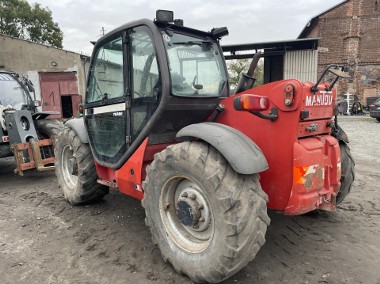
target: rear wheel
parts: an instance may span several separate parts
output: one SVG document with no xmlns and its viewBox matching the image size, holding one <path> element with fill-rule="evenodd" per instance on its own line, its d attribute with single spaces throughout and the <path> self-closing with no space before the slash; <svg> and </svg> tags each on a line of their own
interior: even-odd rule
<svg viewBox="0 0 380 284">
<path fill-rule="evenodd" d="M 55 160 L 56 172 L 58 183 L 62 189 L 65 199 L 73 205 L 84 204 L 102 199 L 109 191 L 108 187 L 101 185 L 97 183 L 97 175 L 93 158 L 89 145 L 81 142 L 74 130 L 66 126 L 63 131 L 58 135 L 55 146 Z"/>
<path fill-rule="evenodd" d="M 213 147 L 201 142 L 185 142 L 170 146 L 156 156 L 152 163 L 147 169 L 147 178 L 143 184 L 145 195 L 142 203 L 146 212 L 146 223 L 150 228 L 152 235 L 153 242 L 158 245 L 165 261 L 169 261 L 177 272 L 186 274 L 195 282 L 219 282 L 229 277 L 237 272 L 253 259 L 260 248 L 265 242 L 265 233 L 270 221 L 266 209 L 267 196 L 261 189 L 258 174 L 250 175 L 241 175 L 235 172 L 220 153 Z"/>
<path fill-rule="evenodd" d="M 337 204 L 340 204 L 344 199 L 350 191 L 354 180 L 355 178 L 354 167 L 355 165 L 353 157 L 351 155 L 348 145 L 342 142 L 341 144 L 340 142 L 341 162 L 341 181 L 340 179 L 341 184 L 340 189 L 337 195 Z"/>
</svg>

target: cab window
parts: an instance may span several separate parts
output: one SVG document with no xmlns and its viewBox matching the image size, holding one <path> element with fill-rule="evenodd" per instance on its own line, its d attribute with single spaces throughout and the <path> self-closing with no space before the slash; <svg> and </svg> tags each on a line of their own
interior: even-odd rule
<svg viewBox="0 0 380 284">
<path fill-rule="evenodd" d="M 132 108 L 131 112 L 132 122 L 131 128 L 132 132 L 132 140 L 134 140 L 142 130 L 158 106 L 160 97 L 160 80 L 158 64 L 152 38 L 148 29 L 144 27 L 138 27 L 133 29 L 130 35 L 131 42 L 132 82 L 132 88 L 133 92 L 132 97 Z"/>
<path fill-rule="evenodd" d="M 200 38 L 182 34 L 175 32 L 169 35 L 165 32 L 161 32 L 164 41 L 168 57 L 171 78 L 172 90 L 172 94 L 178 96 L 186 96 L 209 97 L 228 96 L 227 92 L 227 75 L 224 67 L 223 56 L 220 52 L 218 46 L 215 41 L 210 38 Z"/>
<path fill-rule="evenodd" d="M 116 163 L 125 152 L 128 146 L 126 139 L 127 133 L 127 125 L 128 125 L 125 102 L 124 91 L 124 64 L 122 38 L 118 36 L 99 47 L 92 62 L 90 78 L 86 100 L 86 123 L 91 146 L 94 150 L 95 156 L 100 160 L 112 164 Z"/>
<path fill-rule="evenodd" d="M 95 59 L 93 60 L 90 72 L 91 72 L 90 81 L 89 81 L 86 99 L 86 103 L 92 103 L 122 97 L 124 94 L 123 65 L 122 37 L 118 37 L 103 45 L 103 46 L 98 49 L 95 55 Z"/>
</svg>

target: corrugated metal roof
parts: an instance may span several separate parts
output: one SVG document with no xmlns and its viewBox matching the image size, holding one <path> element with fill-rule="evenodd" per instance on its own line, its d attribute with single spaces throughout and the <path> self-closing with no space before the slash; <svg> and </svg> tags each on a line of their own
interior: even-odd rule
<svg viewBox="0 0 380 284">
<path fill-rule="evenodd" d="M 226 56 L 226 59 L 243 58 L 244 56 L 244 52 L 254 51 L 261 50 L 265 50 L 263 55 L 272 53 L 272 54 L 281 52 L 283 53 L 287 51 L 302 50 L 316 50 L 318 47 L 319 38 L 308 38 L 306 39 L 301 39 L 282 41 L 263 42 L 257 43 L 237 44 L 227 45 L 223 45 L 222 48 L 223 52 L 232 54 Z M 246 58 L 251 57 L 251 54 L 247 54 Z M 235 54 L 238 52 L 242 53 L 239 55 Z"/>
</svg>

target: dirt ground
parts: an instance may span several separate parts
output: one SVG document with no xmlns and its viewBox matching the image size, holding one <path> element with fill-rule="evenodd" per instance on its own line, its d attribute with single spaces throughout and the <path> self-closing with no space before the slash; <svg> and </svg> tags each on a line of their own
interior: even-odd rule
<svg viewBox="0 0 380 284">
<path fill-rule="evenodd" d="M 14 161 L 10 158 L 0 160 L 0 283 L 192 283 L 187 277 L 176 274 L 171 265 L 164 263 L 156 246 L 152 244 L 150 233 L 144 222 L 144 211 L 138 201 L 114 191 L 99 203 L 87 206 L 74 207 L 65 202 L 57 185 L 54 173 L 29 173 L 22 177 L 13 175 Z M 316 213 L 303 216 L 289 217 L 270 211 L 271 223 L 267 233 L 267 242 L 253 261 L 237 274 L 223 283 L 380 283 L 380 153 L 379 149 L 380 135 L 380 123 L 368 117 L 341 117 L 341 124 L 351 139 L 350 147 L 356 162 L 356 178 L 352 192 L 335 213 Z"/>
</svg>

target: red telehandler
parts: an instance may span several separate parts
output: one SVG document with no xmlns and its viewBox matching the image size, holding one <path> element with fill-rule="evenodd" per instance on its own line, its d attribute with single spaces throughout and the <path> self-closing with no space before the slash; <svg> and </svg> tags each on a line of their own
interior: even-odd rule
<svg viewBox="0 0 380 284">
<path fill-rule="evenodd" d="M 146 223 L 150 228 L 154 242 L 160 248 L 164 261 L 169 261 L 177 272 L 186 274 L 195 282 L 219 282 L 236 273 L 252 260 L 265 241 L 265 234 L 270 221 L 266 208 L 277 210 L 289 215 L 302 214 L 318 209 L 332 211 L 350 190 L 354 177 L 354 163 L 347 145 L 347 137 L 334 118 L 336 91 L 332 87 L 339 77 L 346 77 L 341 66 L 329 66 L 324 73 L 332 73 L 336 79 L 331 83 L 322 83 L 322 77 L 316 84 L 294 80 L 283 80 L 253 88 L 253 72 L 259 56 L 255 56 L 248 72 L 242 75 L 236 94 L 230 96 L 226 65 L 219 42 L 220 38 L 228 34 L 227 28 L 214 28 L 208 33 L 183 26 L 183 20 L 174 20 L 172 11 L 159 10 L 154 21 L 145 19 L 127 23 L 99 39 L 95 45 L 92 56 L 85 101 L 83 118 L 69 120 L 58 137 L 55 145 L 56 169 L 59 184 L 67 201 L 76 206 L 104 198 L 110 188 L 116 188 L 121 192 L 141 200 L 146 213 Z"/>
</svg>

